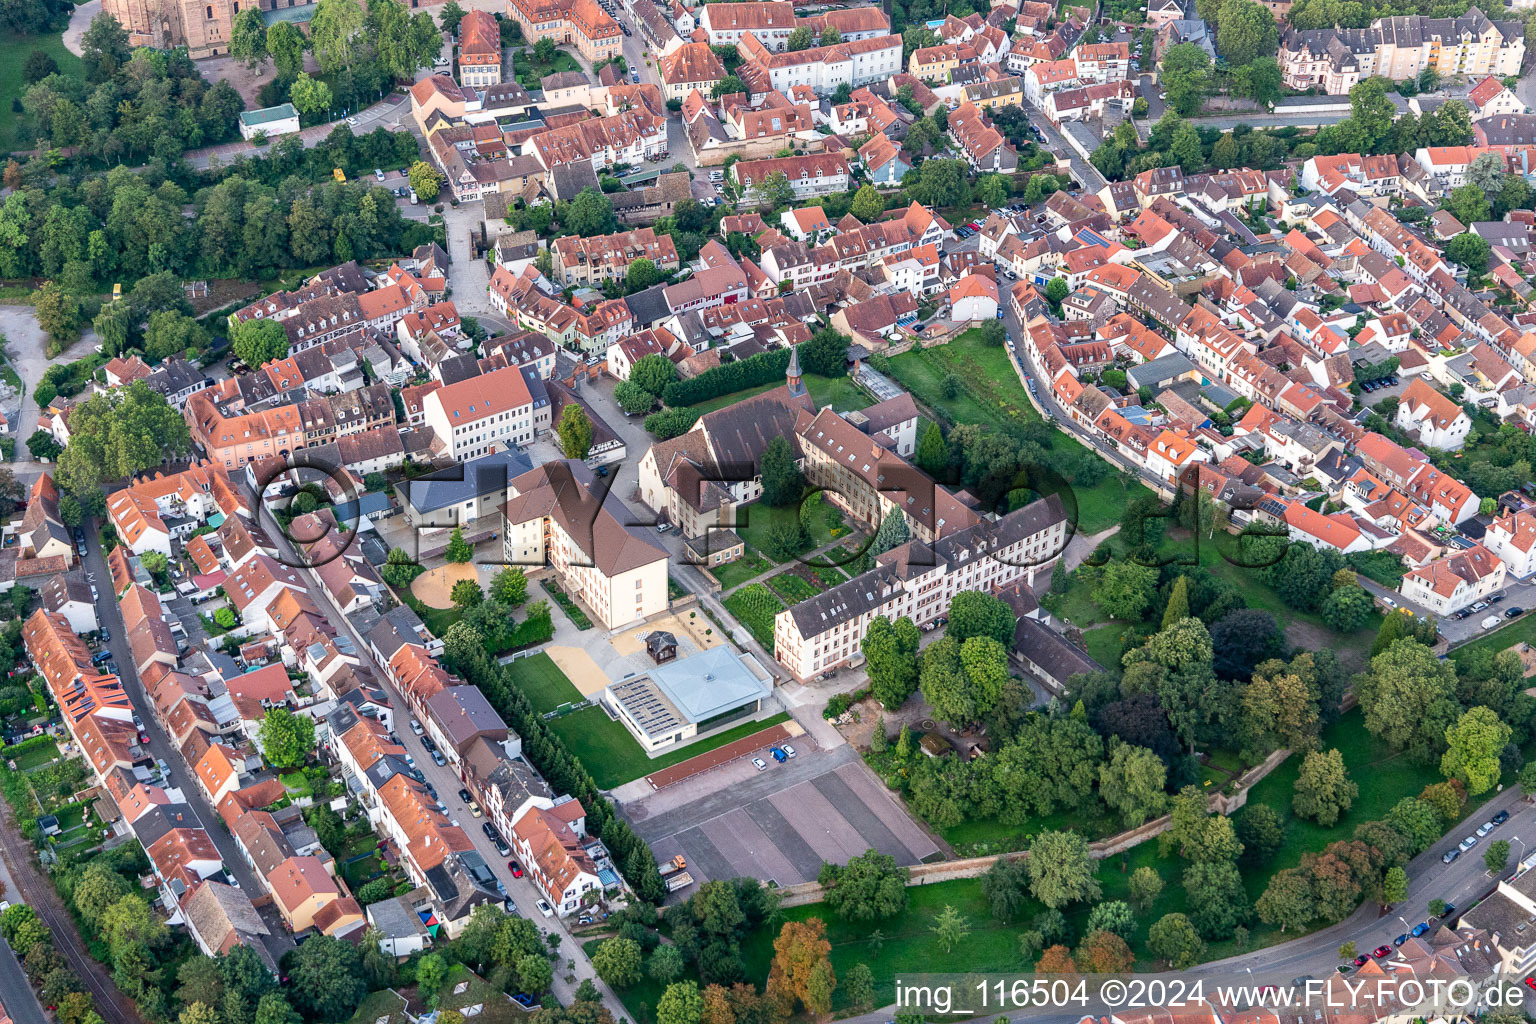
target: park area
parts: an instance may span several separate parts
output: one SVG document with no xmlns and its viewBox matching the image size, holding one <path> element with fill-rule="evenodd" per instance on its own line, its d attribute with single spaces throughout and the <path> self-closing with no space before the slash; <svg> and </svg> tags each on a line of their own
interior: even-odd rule
<svg viewBox="0 0 1536 1024">
<path fill-rule="evenodd" d="M 29 86 L 23 75 L 27 59 L 33 52 L 41 52 L 53 59 L 61 75 L 73 78 L 82 78 L 84 70 L 81 60 L 64 46 L 61 32 L 34 35 L 7 33 L 0 34 L 0 46 L 8 58 L 0 63 L 0 100 L 8 114 L 0 122 L 0 153 L 16 149 L 19 140 L 16 132 L 22 120 L 16 115 L 19 103 Z"/>
<path fill-rule="evenodd" d="M 730 729 L 650 758 L 623 724 L 611 718 L 601 706 L 595 705 L 548 720 L 548 725 L 583 764 L 601 789 L 611 789 L 787 719 L 787 713 L 746 721 Z M 565 704 L 578 704 L 587 700 L 547 654 L 540 654 L 514 660 L 509 668 L 513 684 L 528 698 L 537 713 L 545 714 Z"/>
<path fill-rule="evenodd" d="M 1017 438 L 1023 425 L 1042 422 L 1021 381 L 1006 347 L 983 344 L 981 329 L 971 329 L 942 344 L 916 348 L 884 361 L 885 371 L 925 406 L 950 424 L 978 424 Z M 1139 482 L 1127 484 L 1118 473 L 1110 472 L 1089 486 L 1072 488 L 1077 501 L 1077 533 L 1093 535 L 1115 524 L 1127 503 L 1151 493 Z M 1101 458 L 1063 430 L 1052 429 L 1049 450 L 1063 454 L 1062 462 Z"/>
</svg>

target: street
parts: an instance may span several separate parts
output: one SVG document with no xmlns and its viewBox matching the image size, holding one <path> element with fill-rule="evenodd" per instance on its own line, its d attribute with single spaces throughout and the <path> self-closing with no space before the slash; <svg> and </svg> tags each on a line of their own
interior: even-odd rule
<svg viewBox="0 0 1536 1024">
<path fill-rule="evenodd" d="M 107 644 L 119 669 L 118 675 L 150 741 L 150 752 L 171 767 L 172 778 L 218 851 L 226 871 L 234 877 L 245 892 L 254 896 L 266 892 L 266 886 L 242 855 L 222 819 L 208 802 L 178 747 L 169 740 L 155 710 L 146 697 L 135 667 L 132 653 L 118 603 L 109 597 L 97 602 L 100 624 L 111 631 L 111 639 Z M 110 591 L 111 579 L 99 541 L 97 523 L 89 520 L 84 528 L 89 547 L 84 562 L 86 571 L 96 579 L 101 590 Z M 275 963 L 294 944 L 275 910 L 269 907 L 261 913 L 271 934 L 265 943 Z"/>
<path fill-rule="evenodd" d="M 360 661 L 387 693 L 396 712 L 397 730 L 415 758 L 417 765 L 449 810 L 449 816 L 459 821 L 466 836 L 506 888 L 507 894 L 517 905 L 522 916 L 528 917 L 544 933 L 552 932 L 562 937 L 557 952 L 567 965 L 557 963 L 552 991 L 565 1005 L 570 1003 L 581 980 L 591 979 L 601 993 L 604 1005 L 618 1021 L 629 1016 L 603 980 L 597 977 L 587 956 L 560 917 L 542 918 L 535 908 L 535 901 L 544 897 L 527 874 L 514 879 L 505 858 L 500 855 L 457 795 L 464 783 L 449 766 L 437 766 L 420 745 L 420 738 L 404 739 L 408 729 L 402 724 L 410 715 L 409 705 L 385 672 L 373 663 L 366 640 L 356 632 L 350 619 L 338 609 L 312 569 L 297 569 L 311 583 L 311 596 L 319 603 L 329 622 L 349 638 Z M 304 563 L 283 529 L 273 519 L 264 503 L 260 507 L 261 525 L 274 541 L 284 562 L 296 566 Z M 574 984 L 565 979 L 574 975 Z"/>
</svg>

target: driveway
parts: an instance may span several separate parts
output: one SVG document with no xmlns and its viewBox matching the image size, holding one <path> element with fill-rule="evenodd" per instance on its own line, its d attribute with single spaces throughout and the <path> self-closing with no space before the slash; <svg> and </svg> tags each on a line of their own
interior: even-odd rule
<svg viewBox="0 0 1536 1024">
<path fill-rule="evenodd" d="M 1030 122 L 1042 132 L 1045 140 L 1044 147 L 1054 155 L 1058 162 L 1067 162 L 1073 175 L 1085 190 L 1096 192 L 1104 187 L 1106 182 L 1097 169 L 1080 157 L 1036 106 L 1025 101 L 1023 108 Z"/>
<path fill-rule="evenodd" d="M 471 247 L 471 235 L 477 235 L 484 220 L 484 204 L 479 200 L 454 206 L 445 202 L 443 216 L 446 232 L 450 262 L 449 275 L 451 297 L 458 311 L 479 317 L 496 311 L 488 297 L 490 270 L 485 260 L 473 258 Z"/>
<path fill-rule="evenodd" d="M 92 351 L 96 343 L 94 331 L 88 328 L 83 337 L 58 357 L 50 358 L 45 353 L 47 335 L 39 326 L 32 306 L 0 305 L 0 333 L 5 337 L 5 353 L 12 366 L 22 379 L 24 390 L 18 420 L 13 426 L 12 434 L 17 440 L 16 459 L 12 470 L 41 472 L 44 464 L 33 462 L 25 441 L 37 428 L 39 412 L 34 396 L 36 386 L 48 366 L 77 359 Z"/>
<path fill-rule="evenodd" d="M 366 135 L 381 126 L 395 126 L 394 130 L 403 130 L 402 120 L 409 120 L 410 109 L 409 94 L 391 94 L 353 116 L 356 123 L 349 126 L 355 135 Z M 227 164 L 239 155 L 249 157 L 263 153 L 271 147 L 262 147 L 240 140 L 189 151 L 184 155 L 189 165 L 199 170 L 206 170 L 214 158 L 221 164 Z M 339 120 L 304 129 L 297 134 L 305 148 L 311 148 L 321 143 L 338 124 L 348 124 L 347 120 Z"/>
</svg>

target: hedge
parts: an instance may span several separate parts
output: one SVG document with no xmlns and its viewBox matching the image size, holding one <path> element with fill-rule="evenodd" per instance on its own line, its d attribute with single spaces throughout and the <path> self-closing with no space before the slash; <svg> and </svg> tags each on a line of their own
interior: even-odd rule
<svg viewBox="0 0 1536 1024">
<path fill-rule="evenodd" d="M 664 403 L 672 408 L 687 406 L 737 392 L 744 389 L 783 380 L 792 349 L 784 348 L 755 355 L 747 359 L 720 365 L 694 377 L 675 381 L 666 386 L 662 395 Z"/>
</svg>

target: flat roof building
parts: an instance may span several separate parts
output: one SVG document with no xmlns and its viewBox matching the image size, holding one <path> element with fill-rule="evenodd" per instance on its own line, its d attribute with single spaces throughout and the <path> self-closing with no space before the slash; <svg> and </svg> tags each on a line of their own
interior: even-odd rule
<svg viewBox="0 0 1536 1024">
<path fill-rule="evenodd" d="M 696 737 L 701 725 L 708 727 L 755 714 L 772 691 L 772 679 L 750 654 L 738 654 L 727 647 L 717 647 L 691 657 L 665 662 L 654 667 L 648 674 L 608 685 L 603 694 L 603 702 L 614 712 L 647 751 L 654 751 Z"/>
</svg>

